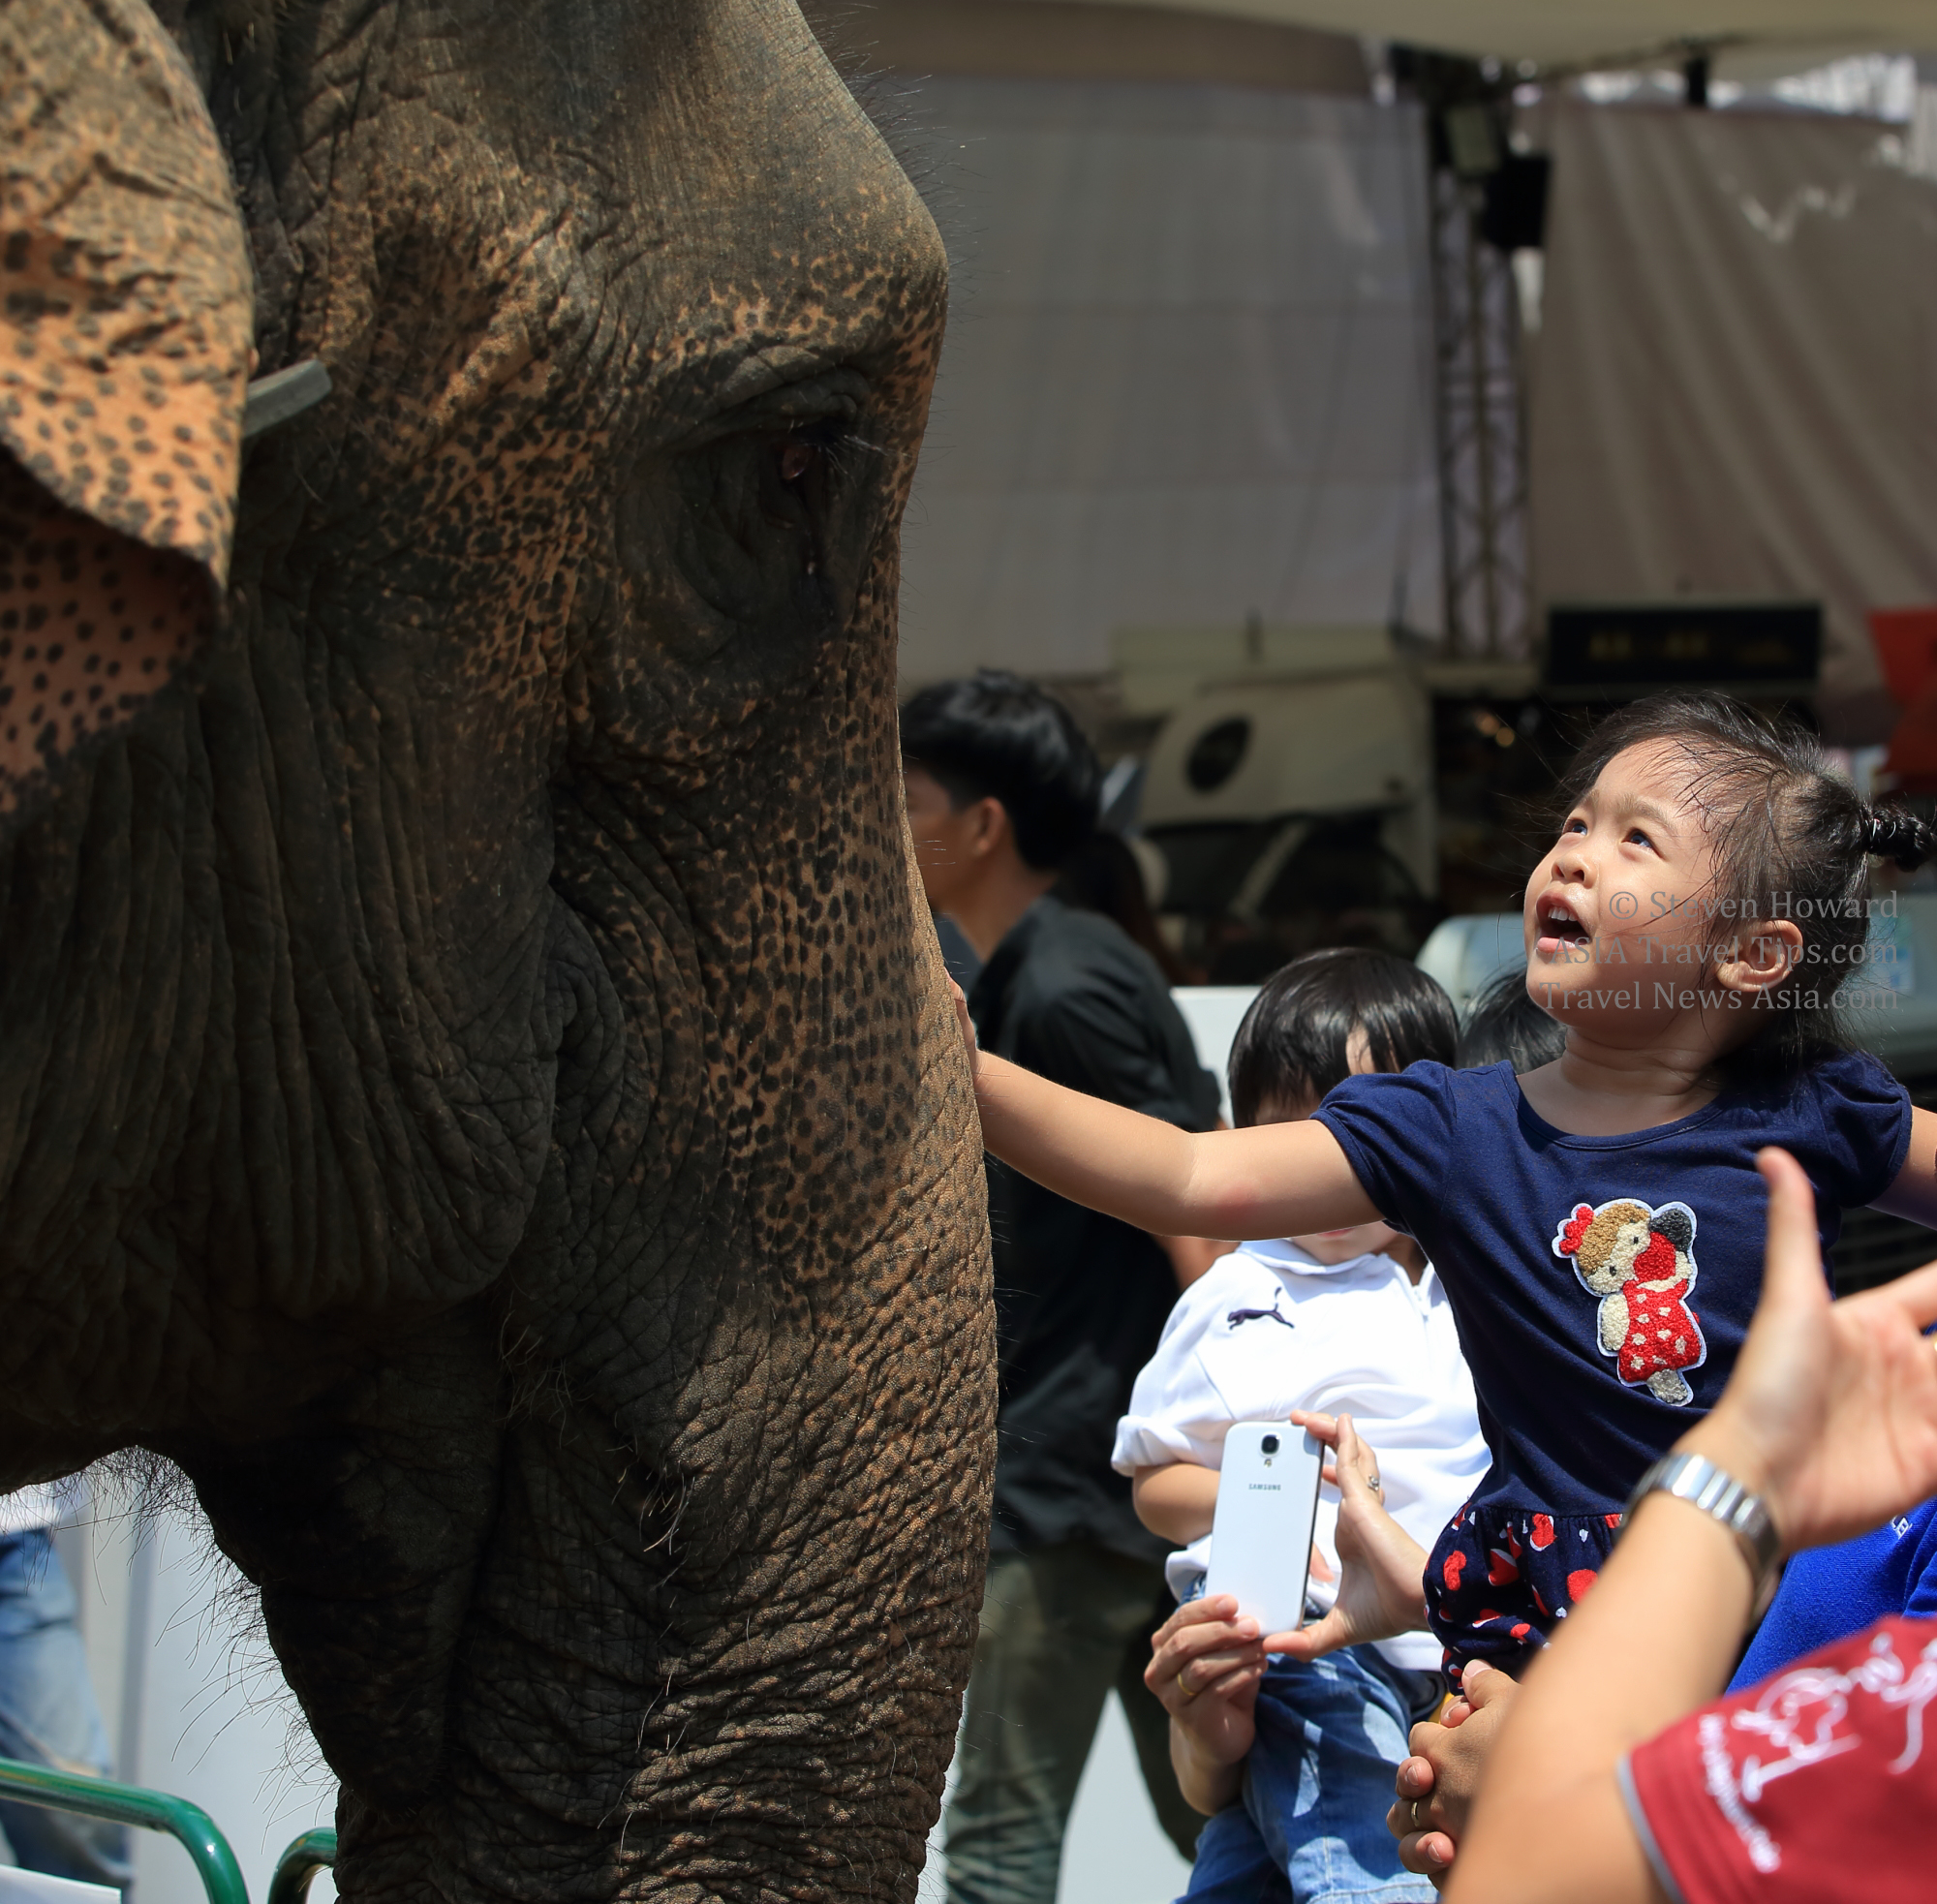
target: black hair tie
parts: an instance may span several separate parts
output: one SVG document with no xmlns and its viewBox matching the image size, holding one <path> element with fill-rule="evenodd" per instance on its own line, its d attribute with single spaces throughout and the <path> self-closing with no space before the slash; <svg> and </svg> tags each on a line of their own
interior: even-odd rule
<svg viewBox="0 0 1937 1904">
<path fill-rule="evenodd" d="M 1913 871 L 1929 859 L 1937 848 L 1937 828 L 1901 807 L 1864 807 L 1861 817 L 1862 848 L 1867 855 L 1891 860 L 1906 872 Z"/>
</svg>

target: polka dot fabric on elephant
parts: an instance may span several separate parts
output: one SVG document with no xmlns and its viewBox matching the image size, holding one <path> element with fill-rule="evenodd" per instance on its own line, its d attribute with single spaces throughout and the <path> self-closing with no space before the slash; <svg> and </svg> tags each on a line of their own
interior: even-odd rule
<svg viewBox="0 0 1937 1904">
<path fill-rule="evenodd" d="M 194 74 L 151 9 L 136 0 L 99 0 L 99 4 L 22 7 L 0 13 L 0 139 L 13 157 L 0 205 L 0 829 L 67 762 L 129 723 L 211 639 L 230 568 L 253 326 L 252 263 L 228 165 Z"/>
<path fill-rule="evenodd" d="M 1457 1682 L 1460 1669 L 1474 1658 L 1516 1674 L 1544 1642 L 1547 1634 L 1591 1588 L 1622 1524 L 1619 1513 L 1564 1516 L 1497 1503 L 1466 1504 L 1445 1528 L 1431 1551 L 1425 1578 L 1429 1625 L 1446 1649 L 1448 1670 Z"/>
</svg>

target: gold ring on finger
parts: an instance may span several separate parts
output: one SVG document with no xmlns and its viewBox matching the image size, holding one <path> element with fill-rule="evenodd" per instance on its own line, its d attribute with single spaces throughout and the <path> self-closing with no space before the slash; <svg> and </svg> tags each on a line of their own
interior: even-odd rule
<svg viewBox="0 0 1937 1904">
<path fill-rule="evenodd" d="M 1420 1816 L 1420 1799 L 1416 1797 L 1410 1801 L 1411 1818 L 1413 1829 L 1416 1833 L 1421 1831 L 1425 1828 Z"/>
</svg>

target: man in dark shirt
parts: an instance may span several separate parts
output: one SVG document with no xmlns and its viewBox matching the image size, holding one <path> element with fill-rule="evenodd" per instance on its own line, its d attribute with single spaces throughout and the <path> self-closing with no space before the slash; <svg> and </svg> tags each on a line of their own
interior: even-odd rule
<svg viewBox="0 0 1937 1904">
<path fill-rule="evenodd" d="M 1160 1820 L 1186 1853 L 1201 1822 L 1182 1801 L 1168 1762 L 1166 1715 L 1141 1681 L 1152 1631 L 1170 1607 L 1161 1568 L 1168 1547 L 1136 1521 L 1128 1483 L 1109 1466 L 1116 1426 L 1178 1292 L 1179 1267 L 1215 1253 L 1193 1240 L 1159 1240 L 1055 1195 L 990 1159 L 989 1189 L 999 1326 L 1000 1411 L 989 1578 L 947 1833 L 951 1904 L 1054 1904 L 1066 1819 L 1108 1691 L 1119 1690 Z M 968 998 L 981 1046 L 1063 1084 L 1197 1130 L 1215 1122 L 1218 1099 L 1154 962 L 1109 918 L 1066 906 L 1052 893 L 1058 866 L 1093 824 L 1098 776 L 1094 754 L 1063 707 L 1016 676 L 990 673 L 920 692 L 904 708 L 902 731 L 909 818 L 929 901 L 958 926 L 983 963 Z"/>
</svg>

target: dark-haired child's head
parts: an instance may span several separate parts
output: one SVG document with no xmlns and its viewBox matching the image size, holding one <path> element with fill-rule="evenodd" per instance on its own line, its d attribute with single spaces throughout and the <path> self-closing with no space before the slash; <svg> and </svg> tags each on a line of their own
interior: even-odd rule
<svg viewBox="0 0 1937 1904">
<path fill-rule="evenodd" d="M 1620 710 L 1594 731 L 1560 784 L 1561 837 L 1529 879 L 1525 900 L 1526 989 L 1560 1022 L 1628 1049 L 1670 1048 L 1756 1071 L 1791 1071 L 1838 1044 L 1833 998 L 1840 982 L 1862 964 L 1870 857 L 1886 856 L 1911 867 L 1930 855 L 1937 832 L 1906 813 L 1865 806 L 1847 780 L 1829 771 L 1817 740 L 1794 722 L 1774 722 L 1718 692 L 1655 695 Z"/>
<path fill-rule="evenodd" d="M 1457 1061 L 1460 1068 L 1478 1068 L 1508 1061 L 1518 1076 L 1560 1058 L 1565 1046 L 1565 1029 L 1544 1011 L 1527 990 L 1524 973 L 1517 967 L 1495 975 L 1471 1001 L 1460 1033 Z"/>
<path fill-rule="evenodd" d="M 905 770 L 934 783 L 957 813 L 987 799 L 1000 803 L 1022 862 L 1036 872 L 1057 869 L 1095 824 L 1101 775 L 1094 751 L 1066 708 L 1040 688 L 1011 673 L 984 669 L 971 678 L 938 684 L 916 692 L 901 710 L 901 740 Z"/>
<path fill-rule="evenodd" d="M 1228 1074 L 1234 1119 L 1239 1127 L 1308 1114 L 1334 1087 L 1355 1072 L 1399 1071 L 1423 1059 L 1454 1063 L 1459 1027 L 1450 998 L 1438 983 L 1410 962 L 1377 950 L 1339 948 L 1311 952 L 1287 963 L 1263 985 L 1239 1026 L 1230 1056 Z"/>
<path fill-rule="evenodd" d="M 1419 967 L 1385 952 L 1351 948 L 1317 951 L 1295 959 L 1268 979 L 1246 1012 L 1234 1040 L 1228 1073 L 1235 1123 L 1240 1126 L 1298 1121 L 1310 1116 L 1328 1091 L 1353 1073 L 1400 1070 L 1423 1058 L 1453 1063 L 1458 1032 L 1456 1014 L 1444 990 Z M 1418 1274 L 1417 1247 L 1382 1222 L 1376 1221 L 1291 1240 L 1314 1259 L 1328 1265 L 1377 1251 L 1395 1255 Z"/>
</svg>

